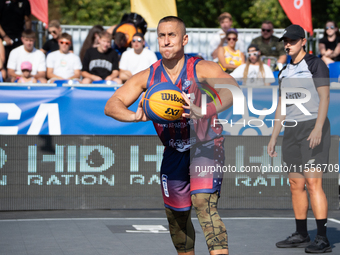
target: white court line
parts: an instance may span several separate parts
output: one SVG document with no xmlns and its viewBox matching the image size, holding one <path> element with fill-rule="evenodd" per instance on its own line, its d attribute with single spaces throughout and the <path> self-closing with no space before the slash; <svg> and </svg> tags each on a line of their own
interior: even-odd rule
<svg viewBox="0 0 340 255">
<path fill-rule="evenodd" d="M 126 221 L 131 220 L 168 220 L 165 218 L 45 218 L 41 219 L 8 219 L 0 220 L 0 222 L 18 222 L 49 221 L 87 221 L 91 220 L 95 221 L 112 220 Z M 296 218 L 292 217 L 225 217 L 220 219 L 224 220 L 293 220 Z M 338 224 L 340 224 L 340 220 L 332 219 L 334 218 L 328 218 L 328 220 Z M 308 220 L 313 220 L 316 218 L 308 218 Z M 193 218 L 192 220 L 198 220 L 197 218 Z"/>
<path fill-rule="evenodd" d="M 332 222 L 340 224 L 340 221 L 332 218 L 327 219 L 331 221 L 332 221 Z"/>
</svg>

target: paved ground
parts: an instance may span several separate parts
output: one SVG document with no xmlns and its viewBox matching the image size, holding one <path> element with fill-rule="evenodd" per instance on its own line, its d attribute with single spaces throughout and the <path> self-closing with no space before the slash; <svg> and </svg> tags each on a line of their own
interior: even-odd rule
<svg viewBox="0 0 340 255">
<path fill-rule="evenodd" d="M 69 211 L 30 211 L 0 212 L 0 255 L 48 254 L 55 255 L 63 254 L 76 255 L 112 254 L 117 255 L 133 254 L 140 255 L 158 255 L 177 254 L 171 243 L 166 219 L 163 210 L 73 210 Z M 284 238 L 295 230 L 293 214 L 291 210 L 222 210 L 220 213 L 228 229 L 230 254 L 234 255 L 245 254 L 251 255 L 260 254 L 286 254 L 305 254 L 303 249 L 277 249 L 274 243 Z M 328 235 L 333 247 L 333 254 L 340 254 L 340 211 L 331 211 L 329 214 Z M 196 229 L 196 255 L 208 255 L 205 240 L 196 217 L 193 215 L 193 222 Z M 309 212 L 308 228 L 312 239 L 316 233 L 316 226 L 312 214 Z"/>
</svg>

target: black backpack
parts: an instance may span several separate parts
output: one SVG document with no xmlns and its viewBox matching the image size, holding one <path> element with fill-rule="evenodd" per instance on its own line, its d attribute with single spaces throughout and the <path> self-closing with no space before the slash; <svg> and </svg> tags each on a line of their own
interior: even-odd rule
<svg viewBox="0 0 340 255">
<path fill-rule="evenodd" d="M 125 14 L 124 14 L 120 22 L 117 26 L 116 28 L 117 28 L 122 25 L 127 23 L 131 23 L 134 24 L 138 31 L 139 29 L 141 33 L 145 34 L 147 30 L 147 23 L 142 16 L 136 13 L 127 13 Z M 114 32 L 115 34 L 115 31 Z"/>
</svg>

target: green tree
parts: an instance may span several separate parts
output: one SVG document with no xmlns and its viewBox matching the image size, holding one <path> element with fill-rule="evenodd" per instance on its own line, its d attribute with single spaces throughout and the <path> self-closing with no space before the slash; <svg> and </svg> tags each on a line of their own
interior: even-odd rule
<svg viewBox="0 0 340 255">
<path fill-rule="evenodd" d="M 233 26 L 237 28 L 259 28 L 263 20 L 271 20 L 275 27 L 285 27 L 291 24 L 289 20 L 279 4 L 278 0 L 237 0 L 233 1 L 217 0 L 176 0 L 178 16 L 183 19 L 188 27 L 216 28 L 220 26 L 216 18 L 223 12 L 229 12 L 233 17 Z M 119 22 L 124 13 L 130 12 L 130 0 L 120 0 L 116 1 L 112 0 L 49 0 L 49 19 L 59 19 L 62 24 L 79 25 L 92 25 L 97 24 L 110 26 Z M 340 0 L 311 0 L 312 6 L 312 19 L 314 28 L 323 28 L 327 20 L 333 20 L 339 23 L 340 17 L 338 14 L 340 10 Z"/>
<path fill-rule="evenodd" d="M 248 10 L 244 10 L 244 11 L 241 15 L 244 27 L 251 28 L 259 28 L 264 20 L 268 20 L 272 21 L 275 27 L 280 28 L 288 26 L 290 22 L 283 10 L 278 0 L 253 0 L 251 5 Z"/>
<path fill-rule="evenodd" d="M 219 25 L 217 18 L 222 12 L 229 12 L 233 17 L 233 26 L 239 28 L 256 28 L 260 27 L 263 20 L 272 20 L 275 27 L 283 27 L 290 23 L 277 0 L 254 0 L 248 1 L 242 0 L 234 1 L 212 0 L 199 0 L 193 1 L 181 0 L 177 0 L 177 4 L 178 16 L 182 18 L 187 25 L 187 27 L 218 27 Z"/>
<path fill-rule="evenodd" d="M 193 1 L 181 0 L 177 0 L 177 8 L 178 16 L 183 19 L 187 27 L 199 27 L 214 28 L 219 26 L 217 18 L 223 12 L 229 12 L 233 17 L 233 27 L 240 27 L 240 24 L 243 24 L 241 17 L 242 13 L 250 7 L 252 1 L 236 1 L 214 0 L 197 0 Z"/>
<path fill-rule="evenodd" d="M 324 27 L 326 22 L 330 20 L 332 20 L 336 22 L 339 27 L 340 25 L 340 18 L 339 14 L 340 8 L 340 0 L 322 0 L 324 1 L 317 0 L 313 0 L 311 1 L 312 7 L 312 15 L 313 27 L 316 28 L 322 28 Z"/>
<path fill-rule="evenodd" d="M 124 13 L 130 12 L 130 1 L 128 0 L 111 1 L 103 0 L 53 0 L 49 0 L 49 9 L 50 19 L 59 19 L 62 24 L 77 25 L 93 25 L 97 24 L 101 25 L 110 26 L 119 23 Z"/>
</svg>

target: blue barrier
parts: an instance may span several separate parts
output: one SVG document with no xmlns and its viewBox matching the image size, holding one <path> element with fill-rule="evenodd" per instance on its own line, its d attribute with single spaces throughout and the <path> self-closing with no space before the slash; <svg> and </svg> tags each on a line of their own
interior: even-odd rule
<svg viewBox="0 0 340 255">
<path fill-rule="evenodd" d="M 330 63 L 329 66 L 329 74 L 330 78 L 336 78 L 338 79 L 340 75 L 340 62 L 333 62 L 335 63 Z"/>
<path fill-rule="evenodd" d="M 104 108 L 107 101 L 117 89 L 112 87 L 105 88 L 89 87 L 32 87 L 29 89 L 26 87 L 0 87 L 0 121 L 0 134 L 6 133 L 24 135 L 29 134 L 44 135 L 48 134 L 65 135 L 156 135 L 152 122 L 134 123 L 122 123 L 104 115 Z M 245 120 L 264 121 L 263 127 L 253 127 L 249 126 L 241 128 L 225 129 L 224 134 L 235 135 L 270 135 L 272 131 L 271 122 L 265 119 L 274 119 L 274 113 L 266 116 L 260 116 L 252 114 L 247 108 L 243 115 L 233 115 L 232 108 L 220 114 L 219 118 L 241 122 Z M 340 135 L 340 117 L 338 113 L 340 106 L 340 90 L 335 89 L 331 89 L 330 100 L 330 105 L 328 114 L 331 124 L 331 135 Z M 253 100 L 253 104 L 254 108 L 260 110 L 265 108 L 270 109 L 272 105 L 273 90 L 277 89 L 272 86 L 265 88 L 252 88 Z M 139 100 L 130 107 L 130 111 L 136 111 Z M 249 88 L 242 88 L 246 99 L 248 98 Z"/>
</svg>

